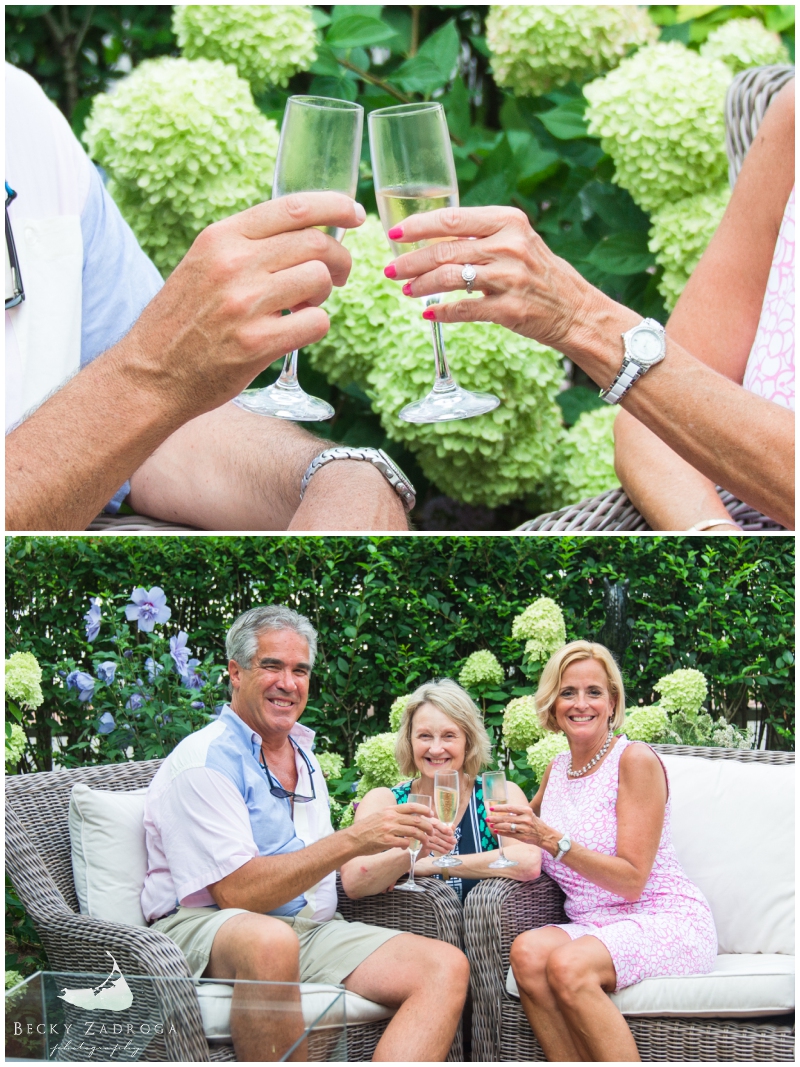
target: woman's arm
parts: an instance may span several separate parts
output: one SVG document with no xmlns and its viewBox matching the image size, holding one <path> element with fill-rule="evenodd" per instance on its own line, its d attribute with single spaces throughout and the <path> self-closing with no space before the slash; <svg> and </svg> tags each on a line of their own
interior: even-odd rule
<svg viewBox="0 0 800 1067">
<path fill-rule="evenodd" d="M 742 168 L 723 219 L 677 303 L 666 327 L 671 337 L 701 360 L 741 385 L 746 365 L 756 334 L 775 247 L 787 201 L 794 182 L 794 82 L 790 83 L 773 99 Z M 615 424 L 615 466 L 626 492 L 654 530 L 684 530 L 703 519 L 728 518 L 712 480 L 701 474 L 627 411 L 621 410 Z"/>
<path fill-rule="evenodd" d="M 561 861 L 593 883 L 631 902 L 638 900 L 649 877 L 661 838 L 667 795 L 665 774 L 657 756 L 643 745 L 630 745 L 620 759 L 619 788 L 616 807 L 617 819 L 617 843 L 615 856 L 610 856 L 588 849 L 575 840 Z M 517 807 L 495 805 L 489 816 L 495 830 L 510 838 L 535 843 L 555 857 L 563 831 L 548 826 L 532 812 L 529 806 Z M 517 827 L 516 834 L 511 831 L 512 821 Z"/>
</svg>

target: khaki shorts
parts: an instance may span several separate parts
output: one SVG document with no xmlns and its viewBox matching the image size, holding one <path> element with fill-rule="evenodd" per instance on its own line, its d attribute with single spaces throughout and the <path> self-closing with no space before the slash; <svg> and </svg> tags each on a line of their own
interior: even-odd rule
<svg viewBox="0 0 800 1067">
<path fill-rule="evenodd" d="M 300 944 L 300 975 L 303 982 L 340 984 L 371 954 L 402 931 L 346 921 L 338 912 L 332 920 L 318 923 L 308 918 L 273 916 L 293 927 Z M 188 961 L 193 977 L 200 978 L 208 965 L 214 939 L 221 926 L 235 915 L 249 913 L 244 909 L 219 909 L 215 907 L 192 908 L 180 906 L 176 912 L 154 922 L 150 928 L 169 936 L 181 949 Z"/>
</svg>

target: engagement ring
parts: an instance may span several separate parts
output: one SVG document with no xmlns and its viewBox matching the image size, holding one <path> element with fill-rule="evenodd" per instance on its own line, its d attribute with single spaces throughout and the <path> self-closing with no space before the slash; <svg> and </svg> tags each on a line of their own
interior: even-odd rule
<svg viewBox="0 0 800 1067">
<path fill-rule="evenodd" d="M 473 284 L 477 276 L 477 272 L 474 266 L 470 264 L 465 264 L 460 275 L 466 284 L 466 291 L 468 295 L 471 295 L 473 290 Z"/>
<path fill-rule="evenodd" d="M 516 833 L 516 824 L 512 822 L 511 825 L 511 829 L 512 833 Z"/>
</svg>

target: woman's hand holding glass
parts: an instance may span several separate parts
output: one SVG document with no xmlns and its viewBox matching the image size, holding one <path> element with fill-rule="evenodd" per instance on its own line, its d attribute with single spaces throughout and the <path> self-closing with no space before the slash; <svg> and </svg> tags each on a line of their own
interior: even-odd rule
<svg viewBox="0 0 800 1067">
<path fill-rule="evenodd" d="M 552 854 L 557 850 L 558 835 L 535 814 L 529 806 L 521 806 L 488 802 L 487 822 L 492 833 L 499 837 L 511 838 L 518 842 L 536 845 Z"/>
</svg>

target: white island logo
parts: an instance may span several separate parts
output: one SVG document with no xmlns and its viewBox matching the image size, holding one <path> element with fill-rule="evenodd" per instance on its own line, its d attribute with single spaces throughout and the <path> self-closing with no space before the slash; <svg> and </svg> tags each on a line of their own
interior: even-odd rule
<svg viewBox="0 0 800 1067">
<path fill-rule="evenodd" d="M 87 1010 L 123 1011 L 131 1006 L 133 999 L 132 993 L 113 956 L 107 952 L 113 963 L 112 972 L 99 986 L 72 990 L 63 988 L 59 997 L 66 1002 Z"/>
</svg>

